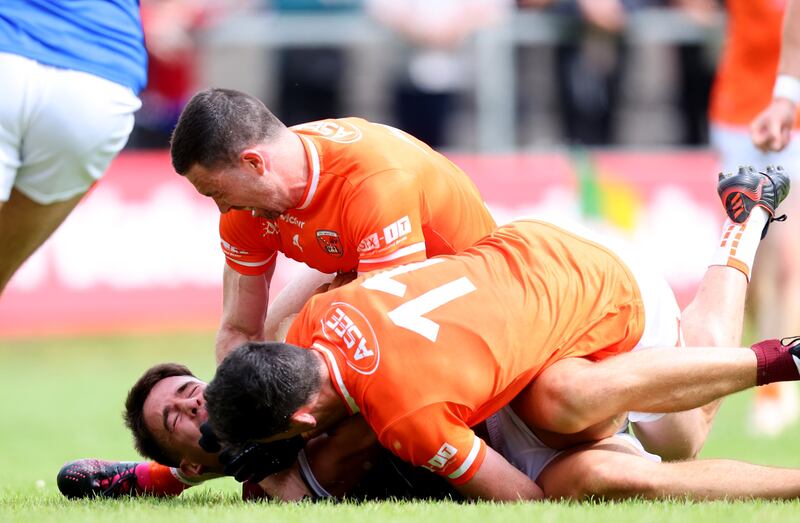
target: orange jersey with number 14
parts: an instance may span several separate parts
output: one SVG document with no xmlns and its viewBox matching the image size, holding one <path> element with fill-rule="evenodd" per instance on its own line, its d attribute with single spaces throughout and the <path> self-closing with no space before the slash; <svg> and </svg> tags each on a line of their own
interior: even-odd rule
<svg viewBox="0 0 800 523">
<path fill-rule="evenodd" d="M 446 476 L 457 485 L 472 478 L 485 456 L 485 444 L 469 429 L 506 404 L 552 362 L 565 357 L 586 357 L 597 359 L 632 349 L 642 336 L 644 317 L 642 300 L 633 276 L 618 257 L 602 246 L 545 222 L 519 221 L 502 227 L 459 255 L 443 256 L 391 269 L 312 298 L 294 321 L 285 341 L 320 352 L 327 362 L 333 383 L 352 414 L 360 411 L 385 447 L 407 461 Z"/>
<path fill-rule="evenodd" d="M 477 189 L 465 173 L 446 158 L 418 140 L 397 129 L 355 118 L 315 121 L 292 128 L 304 144 L 310 169 L 306 190 L 298 207 L 287 211 L 276 220 L 254 217 L 247 211 L 230 211 L 222 215 L 220 223 L 221 243 L 230 267 L 241 274 L 261 275 L 272 264 L 278 251 L 325 273 L 374 270 L 425 259 L 430 256 L 459 252 L 494 230 L 495 224 Z"/>
</svg>

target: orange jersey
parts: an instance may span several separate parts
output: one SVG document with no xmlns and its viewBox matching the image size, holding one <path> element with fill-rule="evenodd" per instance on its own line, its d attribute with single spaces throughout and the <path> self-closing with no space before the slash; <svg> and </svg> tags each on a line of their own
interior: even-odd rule
<svg viewBox="0 0 800 523">
<path fill-rule="evenodd" d="M 725 45 L 711 95 L 710 118 L 713 122 L 730 125 L 749 125 L 753 118 L 770 103 L 780 56 L 783 12 L 786 6 L 786 0 L 727 0 L 728 22 Z"/>
<path fill-rule="evenodd" d="M 643 335 L 644 313 L 640 292 L 629 269 L 608 249 L 548 223 L 529 220 L 507 224 L 459 255 L 443 256 L 381 272 L 312 298 L 300 312 L 287 335 L 286 342 L 319 351 L 327 362 L 334 385 L 351 413 L 361 413 L 386 448 L 415 465 L 424 466 L 458 484 L 468 481 L 483 462 L 486 444 L 469 429 L 509 402 L 544 369 L 557 360 L 568 357 L 602 358 L 632 349 Z"/>
<path fill-rule="evenodd" d="M 493 230 L 496 226 L 477 189 L 466 174 L 441 154 L 402 131 L 356 118 L 347 118 L 312 122 L 291 128 L 300 136 L 305 148 L 310 168 L 308 185 L 299 206 L 288 211 L 275 220 L 252 216 L 248 211 L 229 211 L 221 216 L 220 229 L 221 241 L 229 266 L 241 274 L 256 275 L 266 272 L 278 251 L 325 273 L 375 270 L 424 259 L 439 254 L 451 254 L 465 249 Z"/>
</svg>

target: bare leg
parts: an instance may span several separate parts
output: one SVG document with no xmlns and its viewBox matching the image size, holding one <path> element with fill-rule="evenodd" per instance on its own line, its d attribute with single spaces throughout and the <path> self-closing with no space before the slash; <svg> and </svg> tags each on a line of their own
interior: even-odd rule
<svg viewBox="0 0 800 523">
<path fill-rule="evenodd" d="M 77 196 L 65 201 L 44 205 L 35 202 L 16 189 L 12 189 L 9 200 L 0 206 L 0 270 L 0 295 L 13 275 L 22 264 L 37 249 L 44 243 L 72 211 L 84 195 Z"/>
<path fill-rule="evenodd" d="M 724 348 L 699 347 L 677 352 L 674 348 L 656 348 L 618 355 L 596 363 L 579 358 L 569 358 L 557 362 L 547 369 L 512 402 L 513 409 L 528 426 L 569 434 L 578 432 L 623 412 L 631 411 L 652 412 L 676 412 L 696 408 L 724 396 L 756 385 L 757 363 L 755 353 L 747 348 Z"/>
<path fill-rule="evenodd" d="M 727 460 L 703 460 L 668 463 L 656 463 L 639 456 L 634 449 L 623 442 L 611 438 L 560 456 L 544 469 L 537 480 L 548 498 L 581 500 L 593 496 L 611 499 L 643 498 L 647 499 L 684 498 L 695 500 L 734 499 L 790 499 L 800 497 L 800 470 L 759 466 L 746 463 Z"/>
<path fill-rule="evenodd" d="M 686 344 L 690 346 L 737 346 L 741 343 L 743 317 L 748 281 L 741 271 L 725 266 L 711 266 L 707 270 L 694 298 L 681 314 L 681 325 Z M 701 450 L 710 431 L 713 419 L 720 404 L 719 399 L 697 409 L 669 414 L 656 421 L 635 423 L 634 428 L 639 439 L 647 450 L 669 460 L 695 458 Z M 692 349 L 680 348 L 681 351 Z"/>
<path fill-rule="evenodd" d="M 722 266 L 713 266 L 708 268 L 693 300 L 682 312 L 681 325 L 687 346 L 739 346 L 741 342 L 745 300 L 748 282 L 743 273 L 730 267 Z"/>
</svg>

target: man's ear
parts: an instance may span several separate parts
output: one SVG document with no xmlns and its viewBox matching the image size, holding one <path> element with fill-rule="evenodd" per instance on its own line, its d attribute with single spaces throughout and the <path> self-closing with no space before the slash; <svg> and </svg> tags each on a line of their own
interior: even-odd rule
<svg viewBox="0 0 800 523">
<path fill-rule="evenodd" d="M 196 463 L 191 462 L 185 459 L 182 459 L 179 466 L 179 470 L 184 476 L 188 478 L 192 478 L 200 476 L 205 473 L 205 469 L 204 465 Z"/>
<path fill-rule="evenodd" d="M 253 148 L 249 148 L 242 151 L 240 155 L 240 161 L 259 175 L 263 175 L 267 173 L 269 169 L 269 158 L 263 151 Z"/>
<path fill-rule="evenodd" d="M 317 425 L 317 419 L 307 410 L 301 408 L 291 416 L 291 424 L 295 427 L 301 429 L 302 433 L 315 428 Z"/>
</svg>

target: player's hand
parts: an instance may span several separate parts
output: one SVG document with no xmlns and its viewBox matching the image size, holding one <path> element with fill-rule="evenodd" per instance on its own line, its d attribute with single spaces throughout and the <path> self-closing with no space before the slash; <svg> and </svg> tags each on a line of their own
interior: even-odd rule
<svg viewBox="0 0 800 523">
<path fill-rule="evenodd" d="M 343 272 L 337 273 L 333 280 L 331 282 L 328 291 L 345 285 L 351 282 L 358 277 L 358 273 L 355 271 L 351 271 L 349 272 Z"/>
<path fill-rule="evenodd" d="M 219 459 L 223 466 L 225 475 L 232 476 L 238 481 L 259 482 L 270 475 L 288 468 L 295 462 L 298 452 L 304 447 L 304 440 L 300 435 L 289 439 L 280 440 L 269 443 L 252 443 L 238 449 L 226 448 L 220 454 Z"/>
<path fill-rule="evenodd" d="M 783 150 L 789 142 L 796 118 L 797 108 L 790 100 L 783 98 L 775 98 L 766 109 L 759 114 L 752 122 L 750 128 L 750 134 L 754 145 L 764 152 Z"/>
</svg>

